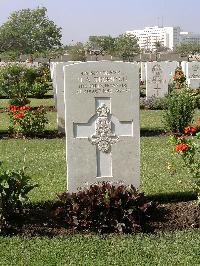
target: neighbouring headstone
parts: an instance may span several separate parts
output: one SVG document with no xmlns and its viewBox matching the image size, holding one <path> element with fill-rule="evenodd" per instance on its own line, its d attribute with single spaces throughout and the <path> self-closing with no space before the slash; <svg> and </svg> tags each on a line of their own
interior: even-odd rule
<svg viewBox="0 0 200 266">
<path fill-rule="evenodd" d="M 122 181 L 126 184 L 132 184 L 138 188 L 139 184 L 140 162 L 139 133 L 140 135 L 139 118 L 139 66 L 135 63 L 100 61 L 98 62 L 89 62 L 71 65 L 64 67 L 65 109 L 66 143 L 67 163 L 68 191 L 71 192 L 75 191 L 79 188 L 101 181 L 116 182 Z"/>
<path fill-rule="evenodd" d="M 176 68 L 179 67 L 179 62 L 175 61 L 165 61 L 165 68 L 166 76 L 168 84 L 173 82 L 173 78 L 175 73 Z"/>
<path fill-rule="evenodd" d="M 194 61 L 192 62 L 187 62 L 186 69 L 187 67 L 186 73 L 186 77 L 188 85 L 191 89 L 195 89 L 200 88 L 200 62 Z"/>
<path fill-rule="evenodd" d="M 159 62 L 156 61 L 152 62 L 147 62 L 146 65 L 146 97 L 149 98 L 155 96 L 153 97 L 161 98 L 167 95 L 168 93 L 168 87 L 170 82 L 172 81 L 173 75 L 177 66 L 178 66 L 178 62 L 174 61 L 167 61 Z"/>
<path fill-rule="evenodd" d="M 185 76 L 187 75 L 186 70 L 187 72 L 186 67 L 187 69 L 187 63 L 189 62 L 185 61 L 182 61 L 181 63 L 181 67 L 183 72 Z"/>
<path fill-rule="evenodd" d="M 50 73 L 52 81 L 53 92 L 53 96 L 55 101 L 55 106 L 57 109 L 57 101 L 56 88 L 56 84 L 55 71 L 57 62 L 51 62 L 50 65 Z"/>
<path fill-rule="evenodd" d="M 146 62 L 141 62 L 140 69 L 141 69 L 140 76 L 140 80 L 143 82 L 147 81 L 146 80 Z"/>
<path fill-rule="evenodd" d="M 65 111 L 64 92 L 64 76 L 63 67 L 68 65 L 78 63 L 78 62 L 73 61 L 70 61 L 66 62 L 59 62 L 55 65 L 54 74 L 55 89 L 56 101 L 57 119 L 58 132 L 61 133 L 65 133 Z"/>
</svg>

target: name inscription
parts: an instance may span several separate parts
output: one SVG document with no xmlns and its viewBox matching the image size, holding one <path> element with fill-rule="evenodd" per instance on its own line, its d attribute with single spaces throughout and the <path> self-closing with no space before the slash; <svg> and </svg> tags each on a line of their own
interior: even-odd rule
<svg viewBox="0 0 200 266">
<path fill-rule="evenodd" d="M 127 76 L 122 73 L 121 71 L 115 70 L 111 70 L 105 71 L 107 70 L 103 71 L 87 71 L 81 72 L 79 77 L 78 78 L 79 86 L 78 84 L 78 89 L 76 90 L 76 94 L 95 94 L 108 93 L 112 94 L 113 93 L 117 93 L 130 92 L 130 88 L 128 88 L 127 80 L 128 82 Z"/>
</svg>

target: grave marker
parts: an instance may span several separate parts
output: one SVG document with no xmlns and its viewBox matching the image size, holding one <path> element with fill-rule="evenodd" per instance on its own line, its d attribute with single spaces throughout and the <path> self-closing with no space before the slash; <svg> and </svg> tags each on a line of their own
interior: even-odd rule
<svg viewBox="0 0 200 266">
<path fill-rule="evenodd" d="M 58 132 L 64 134 L 65 132 L 65 112 L 64 93 L 64 76 L 63 67 L 68 65 L 77 63 L 79 62 L 69 61 L 67 62 L 57 62 L 55 66 L 54 67 L 54 74 L 53 81 L 55 88 L 55 92 L 57 116 L 57 120 Z"/>
<path fill-rule="evenodd" d="M 192 62 L 187 62 L 186 69 L 187 69 L 186 72 L 187 75 L 186 76 L 187 82 L 189 87 L 193 89 L 195 89 L 200 88 L 200 62 L 194 61 Z"/>
<path fill-rule="evenodd" d="M 132 63 L 101 61 L 103 62 L 89 62 L 66 66 L 64 67 L 65 83 L 65 97 L 66 135 L 67 139 L 66 143 L 67 159 L 68 191 L 76 191 L 77 188 L 85 186 L 101 181 L 118 182 L 122 181 L 126 184 L 132 184 L 137 187 L 139 186 L 139 130 L 139 78 L 138 80 L 139 69 L 137 65 Z"/>
<path fill-rule="evenodd" d="M 171 62 L 168 61 L 164 62 L 160 62 L 154 61 L 156 62 L 147 62 L 146 65 L 146 97 L 149 98 L 153 96 L 159 98 L 163 97 L 168 94 L 168 86 L 171 81 L 172 81 L 173 75 L 177 66 L 178 66 L 178 62 L 173 61 Z"/>
</svg>

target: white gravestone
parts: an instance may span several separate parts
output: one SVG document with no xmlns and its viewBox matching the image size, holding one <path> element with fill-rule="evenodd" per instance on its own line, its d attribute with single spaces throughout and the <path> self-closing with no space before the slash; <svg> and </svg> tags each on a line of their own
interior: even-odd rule
<svg viewBox="0 0 200 266">
<path fill-rule="evenodd" d="M 187 62 L 186 69 L 187 67 L 186 74 L 187 72 L 187 77 L 186 75 L 188 85 L 190 88 L 195 89 L 200 88 L 200 62 L 194 61 L 192 62 Z"/>
<path fill-rule="evenodd" d="M 164 71 L 166 72 L 166 76 L 168 84 L 173 82 L 173 78 L 175 73 L 176 68 L 179 66 L 179 62 L 175 61 L 165 61 L 165 66 Z"/>
<path fill-rule="evenodd" d="M 64 93 L 64 76 L 63 67 L 68 65 L 77 63 L 79 62 L 69 61 L 67 62 L 60 62 L 55 65 L 54 74 L 55 86 L 56 102 L 57 116 L 57 120 L 58 132 L 61 133 L 65 133 L 65 112 Z"/>
<path fill-rule="evenodd" d="M 57 109 L 57 102 L 56 87 L 56 82 L 55 73 L 56 65 L 59 63 L 55 62 L 51 62 L 50 65 L 50 73 L 52 81 L 53 90 L 53 94 L 55 102 L 55 106 Z"/>
<path fill-rule="evenodd" d="M 68 191 L 72 192 L 80 188 L 100 181 L 117 182 L 121 181 L 127 184 L 133 184 L 137 189 L 139 185 L 140 161 L 139 136 L 140 132 L 139 123 L 139 69 L 136 64 L 120 62 L 105 62 L 90 62 L 71 65 L 64 67 L 65 83 L 65 92 L 66 140 L 67 163 Z"/>
<path fill-rule="evenodd" d="M 140 80 L 143 82 L 147 81 L 146 80 L 146 62 L 141 62 L 141 67 L 140 65 L 141 71 L 141 76 Z"/>
<path fill-rule="evenodd" d="M 186 77 L 187 75 L 186 70 L 187 72 L 186 68 L 187 70 L 187 63 L 189 62 L 185 61 L 182 61 L 181 63 L 181 67 L 183 72 Z"/>
<path fill-rule="evenodd" d="M 147 62 L 146 67 L 146 97 L 149 98 L 153 96 L 158 97 L 156 98 L 164 97 L 168 92 L 168 84 L 166 76 L 166 74 L 164 71 L 164 62 Z"/>
<path fill-rule="evenodd" d="M 170 62 L 169 61 L 163 62 L 158 62 L 154 61 L 156 62 L 147 62 L 146 65 L 146 94 L 147 98 L 149 98 L 153 96 L 158 98 L 162 98 L 168 94 L 168 86 L 171 81 L 172 81 L 175 70 L 178 65 L 178 62 L 174 61 Z"/>
</svg>

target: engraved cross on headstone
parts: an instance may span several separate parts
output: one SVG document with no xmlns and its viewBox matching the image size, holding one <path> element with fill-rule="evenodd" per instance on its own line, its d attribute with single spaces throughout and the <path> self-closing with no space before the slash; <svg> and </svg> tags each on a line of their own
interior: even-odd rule
<svg viewBox="0 0 200 266">
<path fill-rule="evenodd" d="M 95 100 L 95 104 L 96 114 L 89 119 L 88 123 L 74 123 L 74 138 L 88 138 L 88 145 L 95 145 L 96 147 L 97 174 L 96 175 L 97 178 L 104 177 L 112 177 L 112 152 L 111 146 L 118 142 L 120 140 L 120 136 L 133 136 L 133 121 L 120 121 L 115 117 L 111 113 L 111 99 L 106 97 L 104 98 L 97 97 Z"/>
<path fill-rule="evenodd" d="M 156 95 L 158 98 L 159 94 L 159 90 L 161 89 L 158 84 L 161 84 L 162 82 L 162 70 L 160 65 L 158 64 L 157 64 L 153 66 L 152 70 L 153 76 L 152 83 L 153 83 L 157 86 L 152 89 L 156 90 Z"/>
<path fill-rule="evenodd" d="M 158 85 L 158 83 L 157 83 L 155 88 L 152 89 L 156 90 L 156 95 L 158 98 L 159 94 L 159 90 L 161 89 Z"/>
</svg>

